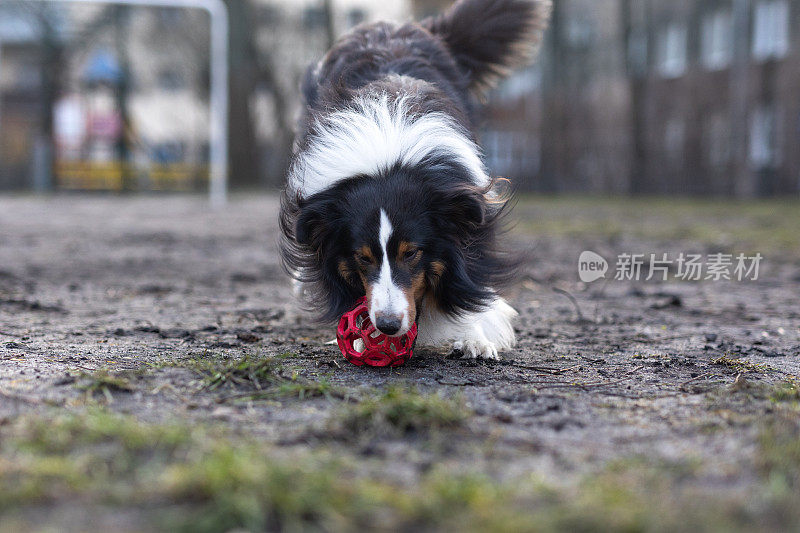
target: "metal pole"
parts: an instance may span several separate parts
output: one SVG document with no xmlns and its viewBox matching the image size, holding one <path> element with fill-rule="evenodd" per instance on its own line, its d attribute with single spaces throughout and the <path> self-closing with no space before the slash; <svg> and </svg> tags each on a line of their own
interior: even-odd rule
<svg viewBox="0 0 800 533">
<path fill-rule="evenodd" d="M 211 18 L 211 84 L 210 97 L 211 101 L 210 162 L 210 188 L 209 192 L 212 206 L 218 207 L 224 205 L 227 199 L 228 161 L 228 108 L 229 104 L 228 65 L 229 30 L 227 9 L 222 0 L 218 0 L 210 3 L 208 10 Z"/>
<path fill-rule="evenodd" d="M 68 3 L 112 4 L 118 5 L 202 9 L 208 12 L 211 20 L 210 124 L 210 153 L 209 157 L 210 175 L 209 196 L 212 206 L 217 207 L 223 206 L 227 202 L 228 166 L 228 148 L 227 144 L 228 130 L 228 12 L 223 0 L 36 0 L 45 2 Z"/>
</svg>

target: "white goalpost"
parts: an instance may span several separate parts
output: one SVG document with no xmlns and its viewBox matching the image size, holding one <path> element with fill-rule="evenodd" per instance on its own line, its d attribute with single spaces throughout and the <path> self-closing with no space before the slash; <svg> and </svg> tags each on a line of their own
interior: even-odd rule
<svg viewBox="0 0 800 533">
<path fill-rule="evenodd" d="M 228 183 L 228 73 L 229 69 L 228 54 L 228 12 L 223 0 L 34 0 L 39 2 L 98 4 L 197 9 L 205 10 L 210 16 L 211 39 L 210 50 L 210 103 L 209 162 L 209 198 L 212 206 L 217 207 L 224 205 L 227 201 Z"/>
</svg>

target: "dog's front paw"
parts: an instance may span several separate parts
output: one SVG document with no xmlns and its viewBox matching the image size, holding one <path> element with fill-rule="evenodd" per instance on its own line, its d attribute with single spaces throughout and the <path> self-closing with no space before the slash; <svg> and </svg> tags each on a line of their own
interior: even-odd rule
<svg viewBox="0 0 800 533">
<path fill-rule="evenodd" d="M 462 341 L 458 341 L 453 344 L 453 350 L 461 353 L 463 359 L 473 359 L 496 360 L 500 359 L 497 348 L 494 343 L 484 340 L 466 340 Z"/>
</svg>

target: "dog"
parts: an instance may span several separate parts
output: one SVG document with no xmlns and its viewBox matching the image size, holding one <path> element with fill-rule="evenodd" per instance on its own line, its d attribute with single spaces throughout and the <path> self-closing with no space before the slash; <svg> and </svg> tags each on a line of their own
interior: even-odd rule
<svg viewBox="0 0 800 533">
<path fill-rule="evenodd" d="M 400 336 L 417 323 L 419 345 L 450 346 L 467 358 L 498 359 L 498 353 L 513 347 L 516 340 L 512 322 L 517 313 L 498 295 L 516 276 L 519 258 L 503 250 L 498 242 L 509 195 L 503 181 L 489 177 L 474 133 L 479 101 L 504 76 L 533 59 L 549 15 L 549 0 L 459 0 L 441 15 L 403 25 L 382 22 L 358 26 L 334 45 L 319 63 L 309 67 L 301 86 L 304 103 L 280 209 L 281 251 L 284 266 L 300 287 L 307 302 L 325 321 L 334 321 L 366 296 L 371 322 L 385 335 Z"/>
</svg>

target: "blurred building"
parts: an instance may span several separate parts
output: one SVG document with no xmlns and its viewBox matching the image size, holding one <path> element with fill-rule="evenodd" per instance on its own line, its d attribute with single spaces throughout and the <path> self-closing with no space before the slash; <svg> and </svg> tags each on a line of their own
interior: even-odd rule
<svg viewBox="0 0 800 533">
<path fill-rule="evenodd" d="M 151 8 L 3 0 L 0 4 L 0 188 L 134 190 L 194 190 L 206 183 L 209 145 L 209 21 L 205 12 L 189 9 Z M 286 146 L 275 139 L 290 136 L 300 101 L 299 80 L 307 65 L 323 56 L 332 38 L 367 20 L 405 18 L 409 12 L 405 1 L 380 3 L 370 0 L 336 0 L 330 21 L 322 0 L 251 0 L 248 5 L 248 28 L 231 27 L 232 41 L 245 29 L 249 40 L 231 59 L 232 82 L 237 84 L 240 74 L 256 77 L 245 117 L 232 113 L 232 121 L 253 120 L 252 136 L 267 175 L 252 183 L 280 184 L 284 168 L 268 165 L 281 159 Z"/>
<path fill-rule="evenodd" d="M 447 7 L 453 3 L 451 0 L 411 0 L 413 17 L 417 20 L 430 16 L 436 15 L 444 11 Z"/>
<path fill-rule="evenodd" d="M 491 96 L 480 128 L 488 166 L 497 175 L 510 176 L 521 190 L 551 192 L 703 194 L 754 196 L 800 192 L 800 68 L 800 2 L 788 0 L 555 0 L 552 20 L 538 63 L 506 81 Z M 206 183 L 208 148 L 208 19 L 204 13 L 182 9 L 130 9 L 65 2 L 57 4 L 16 0 L 1 0 L 0 5 L 0 188 L 159 189 L 197 189 Z M 240 153 L 232 150 L 232 160 L 261 159 L 251 170 L 235 174 L 246 185 L 280 185 L 300 99 L 298 85 L 306 65 L 322 56 L 333 38 L 362 22 L 380 19 L 406 20 L 442 12 L 451 0 L 254 0 L 229 3 L 233 7 L 247 6 L 244 26 L 232 28 L 232 95 L 232 117 L 231 145 L 252 144 Z"/>
<path fill-rule="evenodd" d="M 701 194 L 771 195 L 800 192 L 800 54 L 800 2 L 789 0 L 752 0 L 704 1 L 675 0 L 671 2 L 639 2 L 633 24 L 651 45 L 650 53 L 635 60 L 646 66 L 638 80 L 642 94 L 639 120 L 643 123 L 646 179 L 638 185 L 643 192 L 680 191 Z"/>
<path fill-rule="evenodd" d="M 517 177 L 518 186 L 525 190 L 556 191 L 706 194 L 748 196 L 800 193 L 800 14 L 800 3 L 788 0 L 674 0 L 666 3 L 653 0 L 556 0 L 551 24 L 538 66 L 513 78 L 493 96 L 487 119 L 485 138 L 489 162 L 497 174 Z"/>
</svg>

